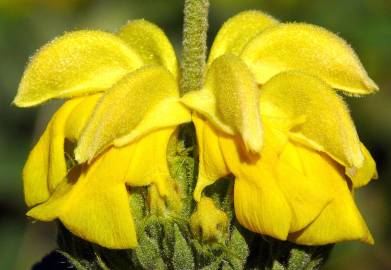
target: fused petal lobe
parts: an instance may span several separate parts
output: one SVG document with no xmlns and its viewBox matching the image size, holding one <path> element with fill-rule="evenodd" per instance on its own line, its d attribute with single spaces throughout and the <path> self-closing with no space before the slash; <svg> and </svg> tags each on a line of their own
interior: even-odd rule
<svg viewBox="0 0 391 270">
<path fill-rule="evenodd" d="M 342 168 L 335 168 L 334 170 L 330 170 L 327 179 L 327 185 L 332 189 L 333 199 L 313 222 L 308 226 L 302 230 L 291 234 L 288 239 L 298 244 L 313 245 L 323 245 L 331 243 L 335 243 L 352 240 L 359 240 L 365 243 L 372 244 L 374 241 L 369 231 L 365 222 L 356 206 L 351 193 L 345 180 Z M 336 166 L 332 162 L 330 162 L 331 166 Z"/>
<path fill-rule="evenodd" d="M 332 161 L 324 154 L 295 143 L 289 141 L 284 148 L 279 157 L 278 163 L 276 164 L 275 169 L 277 176 L 277 182 L 289 204 L 292 212 L 292 221 L 290 227 L 290 232 L 298 231 L 304 228 L 316 219 L 327 205 L 333 200 L 333 188 L 328 183 L 327 178 L 334 174 L 334 167 L 329 165 Z M 345 181 L 342 177 L 340 181 Z"/>
<path fill-rule="evenodd" d="M 265 234 L 281 240 L 286 240 L 289 231 L 292 215 L 289 205 L 278 185 L 273 167 L 276 161 L 277 156 L 274 152 L 267 149 L 270 146 L 265 145 L 261 153 L 262 157 L 257 156 L 249 157 L 243 151 L 243 146 L 240 141 L 231 137 L 226 137 L 219 140 L 225 162 L 232 173 L 235 177 L 234 192 L 234 199 L 235 213 L 238 220 L 243 226 L 250 230 L 261 234 Z"/>
</svg>

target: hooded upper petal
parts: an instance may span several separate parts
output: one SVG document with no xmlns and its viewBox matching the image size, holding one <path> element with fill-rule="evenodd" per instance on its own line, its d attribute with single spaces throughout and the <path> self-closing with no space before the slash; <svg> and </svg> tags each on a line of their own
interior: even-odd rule
<svg viewBox="0 0 391 270">
<path fill-rule="evenodd" d="M 255 75 L 257 82 L 262 84 L 268 81 L 272 77 L 280 72 L 292 70 L 298 70 L 318 77 L 328 83 L 331 87 L 342 90 L 350 94 L 368 94 L 378 89 L 377 85 L 369 78 L 358 57 L 347 43 L 339 37 L 323 28 L 309 24 L 299 23 L 290 23 L 286 24 L 280 24 L 269 28 L 262 32 L 249 42 L 243 50 L 241 54 L 242 59 L 246 62 Z"/>
<path fill-rule="evenodd" d="M 265 84 L 262 88 L 260 100 L 260 108 L 263 114 L 268 117 L 295 119 L 301 116 L 305 117 L 303 124 L 299 125 L 291 131 L 292 137 L 320 151 L 326 152 L 336 160 L 348 168 L 359 168 L 363 165 L 364 159 L 360 146 L 360 142 L 354 125 L 352 121 L 346 105 L 340 97 L 326 84 L 314 77 L 297 72 L 286 72 L 275 76 Z"/>
<path fill-rule="evenodd" d="M 259 152 L 262 146 L 262 129 L 259 110 L 259 93 L 257 85 L 252 74 L 243 61 L 237 56 L 230 54 L 225 54 L 215 60 L 208 71 L 204 88 L 200 91 L 195 91 L 188 94 L 182 98 L 182 102 L 192 109 L 203 115 L 217 127 L 224 132 L 231 135 L 240 134 L 247 149 L 253 152 Z"/>
<path fill-rule="evenodd" d="M 145 20 L 136 20 L 130 22 L 121 29 L 118 36 L 101 31 L 82 30 L 68 33 L 52 41 L 37 52 L 30 62 L 23 75 L 14 103 L 18 106 L 23 107 L 34 106 L 53 98 L 68 98 L 103 91 L 110 87 L 128 73 L 144 65 L 157 64 L 166 67 L 177 79 L 178 75 L 178 63 L 172 46 L 165 34 L 159 27 Z"/>
<path fill-rule="evenodd" d="M 172 74 L 163 67 L 159 66 L 150 66 L 139 69 L 128 75 L 110 89 L 105 94 L 99 102 L 78 143 L 75 153 L 76 159 L 80 162 L 90 160 L 95 156 L 114 143 L 118 138 L 120 146 L 129 143 L 150 131 L 169 126 L 176 125 L 190 120 L 190 115 L 186 110 L 182 109 L 180 104 L 176 104 L 174 108 L 180 108 L 178 111 L 174 111 L 170 110 L 157 115 L 156 111 L 162 113 L 161 107 L 163 102 L 170 102 L 172 106 L 179 98 L 179 92 L 177 83 Z M 143 122 L 142 129 L 136 127 Z"/>
<path fill-rule="evenodd" d="M 73 97 L 106 90 L 126 74 L 131 71 L 140 67 L 143 63 L 139 55 L 120 38 L 109 33 L 98 31 L 81 30 L 65 34 L 46 45 L 32 58 L 24 73 L 16 96 L 14 102 L 17 106 L 26 107 L 37 105 L 53 98 Z"/>
</svg>

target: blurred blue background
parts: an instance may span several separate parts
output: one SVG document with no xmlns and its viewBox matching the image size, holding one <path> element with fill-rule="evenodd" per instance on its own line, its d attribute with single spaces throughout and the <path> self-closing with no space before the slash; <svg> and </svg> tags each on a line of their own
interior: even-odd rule
<svg viewBox="0 0 391 270">
<path fill-rule="evenodd" d="M 45 43 L 67 31 L 79 29 L 98 29 L 115 32 L 130 19 L 143 18 L 156 23 L 164 29 L 176 48 L 179 56 L 181 33 L 183 0 L 113 0 L 109 1 L 97 0 L 0 0 L 0 254 L 0 269 L 26 269 L 55 247 L 55 230 L 53 224 L 34 223 L 24 216 L 26 208 L 23 201 L 23 192 L 21 178 L 22 167 L 30 149 L 41 133 L 58 102 L 53 102 L 37 108 L 27 109 L 19 109 L 11 105 L 21 76 L 29 57 Z M 381 90 L 378 94 L 362 98 L 346 98 L 361 138 L 377 160 L 380 179 L 372 182 L 369 186 L 357 192 L 357 200 L 361 210 L 367 221 L 376 241 L 375 247 L 355 242 L 336 245 L 326 269 L 391 269 L 391 183 L 390 179 L 391 128 L 391 0 L 240 0 L 211 0 L 209 42 L 211 42 L 222 23 L 228 18 L 242 10 L 251 9 L 260 9 L 283 21 L 302 21 L 322 26 L 338 34 L 349 42 L 359 55 L 371 78 L 377 82 Z"/>
</svg>

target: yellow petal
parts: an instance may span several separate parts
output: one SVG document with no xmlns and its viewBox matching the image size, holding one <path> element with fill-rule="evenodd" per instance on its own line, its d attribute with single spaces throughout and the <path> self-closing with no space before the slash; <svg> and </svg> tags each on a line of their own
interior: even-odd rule
<svg viewBox="0 0 391 270">
<path fill-rule="evenodd" d="M 84 128 L 91 115 L 94 108 L 101 94 L 97 94 L 82 98 L 72 99 L 64 104 L 58 111 L 53 119 L 53 123 L 51 126 L 50 140 L 49 169 L 48 182 L 49 190 L 52 192 L 59 183 L 65 178 L 67 171 L 64 149 L 65 139 L 75 142 L 78 140 L 81 132 Z"/>
<path fill-rule="evenodd" d="M 236 178 L 234 189 L 234 204 L 236 216 L 241 225 L 254 232 L 270 236 L 277 239 L 286 240 L 289 230 L 292 216 L 290 208 L 284 196 L 279 189 L 275 181 L 275 177 L 270 173 L 272 172 L 271 168 L 263 168 L 257 175 L 257 181 L 248 180 L 248 178 Z"/>
<path fill-rule="evenodd" d="M 149 134 L 134 142 L 131 162 L 126 174 L 126 183 L 130 186 L 143 186 L 150 185 L 151 183 L 155 184 L 158 189 L 160 196 L 170 196 L 167 186 L 168 180 L 171 179 L 167 161 L 167 148 L 170 138 L 175 131 L 175 127 L 171 127 L 149 133 Z"/>
<path fill-rule="evenodd" d="M 24 191 L 26 204 L 30 207 L 48 199 L 49 195 L 65 177 L 67 173 L 67 168 L 64 150 L 65 140 L 77 141 L 81 131 L 84 127 L 99 97 L 99 94 L 83 98 L 77 98 L 66 102 L 54 115 L 48 125 L 44 133 L 36 145 L 30 153 L 23 170 Z"/>
<path fill-rule="evenodd" d="M 72 97 L 105 90 L 111 86 L 126 74 L 142 65 L 142 60 L 126 43 L 116 36 L 100 31 L 77 31 L 66 34 L 43 47 L 32 59 L 25 71 L 19 86 L 18 92 L 14 102 L 17 106 L 24 107 L 33 106 L 54 98 Z"/>
<path fill-rule="evenodd" d="M 252 75 L 248 68 L 238 57 L 231 54 L 232 55 L 224 55 L 215 60 L 208 71 L 205 87 L 200 91 L 191 92 L 183 97 L 182 100 L 187 106 L 203 115 L 217 127 L 223 131 L 231 135 L 240 134 L 244 142 L 247 149 L 253 152 L 260 152 L 262 145 L 262 130 L 259 109 L 259 91 Z"/>
<path fill-rule="evenodd" d="M 254 73 L 258 83 L 262 84 L 266 82 L 273 76 L 281 72 L 289 70 L 299 70 L 317 76 L 334 88 L 340 89 L 352 94 L 368 94 L 378 89 L 377 85 L 369 78 L 359 59 L 351 48 L 345 41 L 334 34 L 320 27 L 312 25 L 300 23 L 291 23 L 287 24 L 279 24 L 264 31 L 252 40 L 244 49 L 241 56 L 249 66 Z"/>
<path fill-rule="evenodd" d="M 73 179 L 71 173 L 68 180 L 62 182 L 48 201 L 30 210 L 27 214 L 36 219 L 44 221 L 48 221 L 59 218 L 66 228 L 76 235 L 86 240 L 100 245 L 104 247 L 116 249 L 133 248 L 137 245 L 137 241 L 134 223 L 129 205 L 129 196 L 125 184 L 125 177 L 130 161 L 132 146 L 121 148 L 112 148 L 96 159 L 86 171 L 83 170 L 81 176 L 77 179 Z"/>
<path fill-rule="evenodd" d="M 295 143 L 288 142 L 279 157 L 279 160 L 275 168 L 277 176 L 278 184 L 286 198 L 292 210 L 292 220 L 290 232 L 299 231 L 315 220 L 320 215 L 323 210 L 332 200 L 334 196 L 333 192 L 334 188 L 329 185 L 328 178 L 335 173 L 335 168 L 330 163 L 335 162 L 328 158 L 325 154 L 320 153 Z"/>
<path fill-rule="evenodd" d="M 263 116 L 270 117 L 296 119 L 305 115 L 305 122 L 291 130 L 291 138 L 315 149 L 324 152 L 328 154 L 340 163 L 349 168 L 353 167 L 358 168 L 362 166 L 364 159 L 360 148 L 360 144 L 357 133 L 346 106 L 343 101 L 331 88 L 321 81 L 314 77 L 294 72 L 286 72 L 275 76 L 262 87 L 260 101 L 260 109 Z"/>
<path fill-rule="evenodd" d="M 178 75 L 178 64 L 174 49 L 167 37 L 159 27 L 152 23 L 145 20 L 136 20 L 128 22 L 118 33 L 118 36 L 126 42 L 142 59 L 145 64 L 155 64 L 162 65 L 168 69 L 177 79 Z"/>
<path fill-rule="evenodd" d="M 131 133 L 144 118 L 149 113 L 153 111 L 163 101 L 169 99 L 178 98 L 179 93 L 177 83 L 172 75 L 164 68 L 160 66 L 149 66 L 131 73 L 105 93 L 95 110 L 79 141 L 78 145 L 75 151 L 76 159 L 80 162 L 84 162 L 91 159 L 113 143 L 115 139 L 125 136 L 136 139 Z M 151 126 L 144 125 L 144 130 L 137 130 L 137 135 L 140 136 L 154 129 L 167 127 L 165 120 L 165 114 L 161 115 L 152 114 L 148 123 L 155 125 Z M 172 125 L 172 121 L 176 116 L 170 114 L 167 118 Z M 176 118 L 178 124 L 188 121 L 188 119 L 180 119 Z M 178 117 L 183 115 L 183 110 L 177 114 Z M 127 143 L 132 143 L 128 139 Z"/>
<path fill-rule="evenodd" d="M 220 178 L 225 176 L 229 174 L 229 171 L 223 159 L 222 153 L 219 144 L 218 138 L 221 136 L 225 136 L 222 132 L 216 129 L 212 126 L 201 116 L 194 112 L 192 119 L 195 126 L 197 139 L 197 144 L 199 148 L 199 170 L 198 174 L 197 183 L 194 192 L 194 199 L 198 202 L 201 198 L 201 194 L 204 188 L 212 184 Z"/>
<path fill-rule="evenodd" d="M 293 124 L 291 119 L 280 119 L 270 118 L 262 115 L 262 122 L 265 130 L 264 143 L 267 151 L 273 151 L 276 155 L 280 155 L 285 148 L 289 141 L 289 132 Z M 302 123 L 301 120 L 292 121 L 297 124 L 297 121 L 301 121 L 298 123 Z"/>
<path fill-rule="evenodd" d="M 239 55 L 246 44 L 259 33 L 268 27 L 269 27 L 278 23 L 279 22 L 269 15 L 259 11 L 251 10 L 249 11 L 245 11 L 238 14 L 226 21 L 219 31 L 213 43 L 208 60 L 208 64 L 211 64 L 215 59 L 224 54 L 229 53 Z"/>
<path fill-rule="evenodd" d="M 168 98 L 163 100 L 159 103 L 149 112 L 147 112 L 138 125 L 129 133 L 121 137 L 117 138 L 113 141 L 113 144 L 118 147 L 121 147 L 130 143 L 136 140 L 145 134 L 160 129 L 167 127 L 174 127 L 180 124 L 191 121 L 191 114 L 189 110 L 180 102 L 178 98 Z"/>
<path fill-rule="evenodd" d="M 27 212 L 27 216 L 29 216 L 35 219 L 46 222 L 51 221 L 59 217 L 64 207 L 70 199 L 72 194 L 74 184 L 71 183 L 76 181 L 72 178 L 72 182 L 66 179 L 60 183 L 53 193 L 51 194 L 50 199 L 39 205 L 34 207 Z M 78 181 L 78 179 L 75 180 Z"/>
<path fill-rule="evenodd" d="M 75 142 L 79 139 L 82 132 L 94 109 L 97 104 L 98 100 L 101 98 L 102 94 L 98 93 L 100 94 L 91 95 L 87 97 L 83 98 L 83 99 L 72 111 L 67 118 L 66 122 L 65 133 L 66 138 L 71 141 Z"/>
<path fill-rule="evenodd" d="M 47 183 L 47 179 L 49 167 L 50 138 L 50 128 L 47 128 L 41 137 L 38 142 L 30 153 L 28 158 L 24 166 L 23 171 L 23 185 L 25 202 L 28 207 L 31 207 L 48 199 L 50 194 Z"/>
<path fill-rule="evenodd" d="M 248 155 L 245 150 L 243 143 L 236 137 L 219 137 L 219 143 L 227 166 L 235 177 L 234 194 L 234 199 L 235 213 L 238 220 L 244 227 L 254 232 L 271 236 L 278 239 L 285 240 L 289 232 L 292 216 L 290 207 L 279 187 L 274 168 L 278 159 L 278 154 L 273 147 L 265 142 L 262 152 L 258 155 Z M 265 140 L 270 139 L 265 136 Z"/>
<path fill-rule="evenodd" d="M 48 175 L 47 182 L 48 187 L 51 193 L 53 192 L 57 185 L 62 181 L 63 181 L 67 173 L 67 168 L 64 149 L 66 129 L 66 124 L 68 117 L 75 108 L 82 101 L 82 97 L 77 99 L 73 99 L 67 102 L 56 112 L 51 121 L 49 125 L 50 131 L 50 139 Z"/>
<path fill-rule="evenodd" d="M 364 157 L 364 161 L 362 167 L 352 170 L 346 170 L 346 173 L 352 181 L 354 189 L 365 185 L 372 179 L 377 179 L 378 177 L 377 169 L 376 168 L 376 164 L 372 157 L 370 153 L 362 143 L 361 144 L 361 149 Z"/>
<path fill-rule="evenodd" d="M 322 245 L 351 240 L 359 240 L 365 243 L 373 244 L 373 239 L 364 221 L 355 204 L 345 179 L 345 177 L 342 169 L 335 167 L 334 170 L 330 169 L 328 175 L 328 177 L 323 179 L 327 181 L 327 185 L 333 189 L 332 195 L 335 196 L 333 200 L 311 224 L 299 232 L 294 233 L 289 236 L 289 240 L 299 244 L 310 245 Z M 312 166 L 309 162 L 308 167 Z"/>
</svg>

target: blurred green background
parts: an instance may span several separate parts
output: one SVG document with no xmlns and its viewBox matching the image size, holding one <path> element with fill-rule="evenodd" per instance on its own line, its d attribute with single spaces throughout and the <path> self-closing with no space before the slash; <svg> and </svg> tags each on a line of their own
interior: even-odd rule
<svg viewBox="0 0 391 270">
<path fill-rule="evenodd" d="M 26 109 L 19 109 L 11 105 L 21 76 L 29 57 L 45 43 L 67 31 L 86 28 L 116 31 L 129 19 L 144 18 L 156 23 L 164 29 L 175 46 L 179 56 L 181 33 L 183 1 L 177 0 L 40 0 L 0 0 L 0 269 L 27 269 L 55 246 L 55 230 L 53 224 L 36 223 L 24 217 L 25 209 L 21 177 L 22 167 L 30 149 L 41 133 L 57 102 L 52 102 L 38 108 Z M 367 187 L 357 192 L 357 200 L 361 210 L 367 221 L 376 241 L 375 247 L 355 242 L 336 245 L 326 269 L 391 269 L 391 183 L 388 179 L 391 175 L 391 73 L 391 0 L 385 0 L 229 0 L 211 0 L 209 43 L 211 42 L 221 24 L 228 18 L 240 11 L 247 9 L 260 9 L 283 21 L 304 21 L 322 26 L 338 34 L 348 41 L 357 52 L 371 77 L 378 83 L 381 91 L 375 95 L 362 98 L 347 98 L 362 141 L 367 145 L 377 161 L 381 180 L 374 181 Z"/>
</svg>

